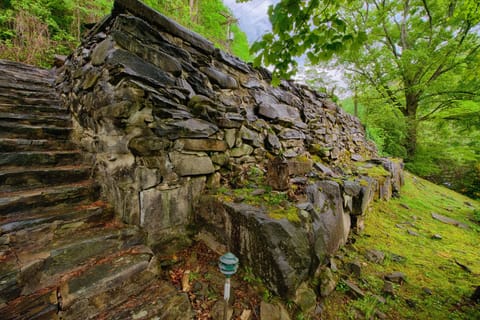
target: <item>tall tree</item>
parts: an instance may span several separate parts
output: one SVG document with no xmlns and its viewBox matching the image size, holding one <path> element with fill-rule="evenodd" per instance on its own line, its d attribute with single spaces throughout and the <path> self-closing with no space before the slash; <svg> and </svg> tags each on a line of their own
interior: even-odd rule
<svg viewBox="0 0 480 320">
<path fill-rule="evenodd" d="M 373 88 L 380 101 L 400 110 L 407 124 L 406 150 L 409 159 L 415 155 L 417 143 L 417 131 L 419 122 L 427 120 L 443 110 L 457 106 L 466 101 L 478 101 L 480 97 L 480 80 L 478 76 L 480 49 L 480 3 L 476 0 L 350 0 L 330 1 L 308 0 L 304 1 L 282 0 L 275 6 L 270 8 L 269 13 L 273 28 L 271 33 L 265 35 L 262 40 L 253 45 L 252 50 L 259 53 L 255 62 L 275 65 L 274 77 L 290 76 L 296 69 L 295 56 L 306 54 L 313 64 L 335 56 L 355 74 L 355 79 L 360 80 L 364 87 Z"/>
</svg>

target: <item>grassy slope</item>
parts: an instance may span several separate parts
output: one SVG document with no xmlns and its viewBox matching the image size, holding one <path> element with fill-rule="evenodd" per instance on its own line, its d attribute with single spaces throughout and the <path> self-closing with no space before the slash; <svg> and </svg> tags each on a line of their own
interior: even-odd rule
<svg viewBox="0 0 480 320">
<path fill-rule="evenodd" d="M 354 237 L 356 241 L 344 249 L 344 261 L 359 261 L 362 265 L 362 274 L 359 280 L 339 271 L 339 276 L 343 278 L 349 277 L 367 293 L 364 299 L 351 299 L 345 294 L 346 289 L 341 281 L 334 292 L 325 302 L 325 319 L 345 319 L 354 318 L 359 312 L 368 318 L 378 310 L 386 314 L 389 319 L 480 319 L 480 308 L 471 304 L 468 299 L 473 293 L 475 286 L 480 285 L 480 226 L 472 221 L 474 209 L 465 203 L 471 203 L 476 209 L 480 209 L 480 203 L 476 202 L 443 187 L 435 185 L 425 180 L 406 174 L 406 184 L 403 188 L 401 197 L 387 202 L 376 202 L 366 216 L 366 229 L 362 235 Z M 388 297 L 385 304 L 379 302 L 372 295 L 382 295 L 383 275 L 395 271 L 401 271 L 407 276 L 407 282 L 401 285 L 395 285 L 395 298 Z M 430 216 L 433 211 L 469 225 L 468 230 L 439 222 Z M 382 250 L 387 255 L 383 264 L 376 264 L 368 261 L 365 257 L 365 252 L 370 249 Z M 393 262 L 391 253 L 407 258 L 404 262 Z M 471 268 L 471 273 L 462 269 L 454 260 Z M 436 233 L 442 236 L 442 240 L 435 240 L 430 237 Z M 407 230 L 415 231 L 419 236 L 410 235 Z M 427 294 L 423 288 L 429 288 L 433 294 Z M 408 209 L 400 204 L 407 205 Z"/>
</svg>

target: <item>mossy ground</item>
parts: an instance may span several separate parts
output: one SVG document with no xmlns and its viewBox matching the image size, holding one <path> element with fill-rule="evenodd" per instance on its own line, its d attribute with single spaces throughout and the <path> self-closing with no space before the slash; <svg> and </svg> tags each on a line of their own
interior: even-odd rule
<svg viewBox="0 0 480 320">
<path fill-rule="evenodd" d="M 353 237 L 353 243 L 344 248 L 341 253 L 344 262 L 351 261 L 361 262 L 362 269 L 360 278 L 355 278 L 339 270 L 339 276 L 343 278 L 350 277 L 367 295 L 362 299 L 354 299 L 349 296 L 345 286 L 340 282 L 333 294 L 324 301 L 324 312 L 321 319 L 355 319 L 359 317 L 375 319 L 375 310 L 382 312 L 389 319 L 480 319 L 480 306 L 472 303 L 469 298 L 480 283 L 480 226 L 474 222 L 474 210 L 480 208 L 480 204 L 445 188 L 438 186 L 406 173 L 406 184 L 402 189 L 402 197 L 386 202 L 376 202 L 367 214 L 364 233 Z M 386 297 L 386 303 L 381 303 L 373 296 L 382 295 L 383 275 L 394 271 L 402 272 L 407 276 L 406 284 L 394 285 L 395 297 Z M 435 220 L 430 216 L 433 212 L 452 218 L 469 226 L 467 230 Z M 386 255 L 385 262 L 378 264 L 368 261 L 365 257 L 366 251 L 371 249 L 383 251 Z M 442 239 L 432 239 L 434 234 L 441 235 Z M 395 254 L 406 259 L 395 259 Z M 459 265 L 468 266 L 470 272 Z"/>
</svg>

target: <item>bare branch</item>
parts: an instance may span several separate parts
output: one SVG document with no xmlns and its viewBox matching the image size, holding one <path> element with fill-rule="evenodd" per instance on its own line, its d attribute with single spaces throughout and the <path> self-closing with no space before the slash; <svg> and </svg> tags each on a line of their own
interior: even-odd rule
<svg viewBox="0 0 480 320">
<path fill-rule="evenodd" d="M 433 32 L 433 21 L 432 16 L 430 12 L 429 8 L 427 4 L 427 0 L 422 0 L 423 5 L 428 17 L 430 31 L 429 40 L 429 47 L 431 44 Z"/>
</svg>

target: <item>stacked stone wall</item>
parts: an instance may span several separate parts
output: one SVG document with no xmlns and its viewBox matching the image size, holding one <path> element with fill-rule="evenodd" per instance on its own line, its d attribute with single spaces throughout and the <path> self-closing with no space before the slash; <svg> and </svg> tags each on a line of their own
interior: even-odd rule
<svg viewBox="0 0 480 320">
<path fill-rule="evenodd" d="M 87 156 L 95 160 L 96 176 L 102 187 L 104 196 L 114 207 L 117 215 L 127 223 L 137 225 L 146 231 L 150 244 L 160 250 L 172 246 L 173 241 L 189 239 L 188 226 L 194 222 L 212 231 L 242 257 L 245 263 L 253 264 L 263 257 L 269 264 L 259 272 L 271 278 L 271 287 L 279 293 L 292 291 L 313 272 L 322 261 L 345 243 L 352 223 L 354 227 L 360 226 L 368 203 L 375 198 L 388 199 L 401 185 L 401 163 L 383 159 L 362 163 L 378 157 L 375 147 L 366 139 L 364 129 L 358 119 L 346 113 L 324 95 L 289 81 L 282 81 L 278 88 L 270 85 L 270 73 L 264 69 L 257 69 L 216 48 L 210 42 L 136 1 L 117 0 L 112 13 L 90 31 L 80 46 L 66 61 L 60 72 L 57 83 L 64 102 L 73 112 L 76 140 Z M 272 219 L 256 209 L 245 209 L 244 205 L 220 204 L 215 206 L 220 212 L 209 210 L 209 199 L 199 202 L 200 196 L 223 185 L 242 187 L 247 171 L 255 167 L 271 176 L 277 160 L 288 166 L 286 188 L 293 182 L 304 184 L 307 191 L 304 200 L 297 205 L 307 222 L 303 225 Z M 376 165 L 387 169 L 380 179 L 356 173 Z M 263 228 L 267 231 L 262 238 L 254 233 Z M 287 252 L 305 252 L 298 259 Z M 248 238 L 263 241 L 263 246 L 256 244 Z M 266 250 L 254 254 L 257 247 Z"/>
</svg>

